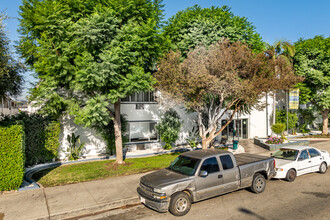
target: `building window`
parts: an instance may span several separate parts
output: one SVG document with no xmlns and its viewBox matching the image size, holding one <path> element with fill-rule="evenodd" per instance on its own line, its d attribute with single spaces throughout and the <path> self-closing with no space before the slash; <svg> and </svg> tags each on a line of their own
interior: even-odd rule
<svg viewBox="0 0 330 220">
<path fill-rule="evenodd" d="M 144 108 L 144 104 L 136 104 L 136 110 L 143 110 Z"/>
<path fill-rule="evenodd" d="M 135 103 L 137 102 L 142 103 L 146 103 L 155 102 L 155 95 L 153 91 L 148 91 L 150 92 L 143 92 L 135 93 L 125 98 L 122 98 L 121 101 L 124 102 L 131 102 Z"/>
<path fill-rule="evenodd" d="M 129 142 L 142 142 L 157 141 L 158 139 L 157 131 L 156 130 L 155 125 L 156 127 L 156 122 L 145 122 L 141 121 L 143 122 L 128 122 L 128 132 L 127 137 L 128 135 Z"/>
</svg>

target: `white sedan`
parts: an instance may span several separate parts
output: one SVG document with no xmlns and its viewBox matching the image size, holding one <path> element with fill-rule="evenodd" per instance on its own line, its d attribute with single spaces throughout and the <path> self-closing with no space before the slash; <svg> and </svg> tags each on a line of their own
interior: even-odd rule
<svg viewBox="0 0 330 220">
<path fill-rule="evenodd" d="M 326 172 L 327 168 L 330 164 L 330 157 L 328 151 L 322 151 L 313 147 L 303 146 L 289 146 L 287 147 L 283 147 L 273 154 L 272 153 L 272 157 L 276 159 L 275 160 L 276 165 L 275 166 L 276 174 L 273 178 L 284 179 L 290 182 L 294 181 L 296 177 L 305 174 L 313 172 L 317 172 L 324 173 Z"/>
</svg>

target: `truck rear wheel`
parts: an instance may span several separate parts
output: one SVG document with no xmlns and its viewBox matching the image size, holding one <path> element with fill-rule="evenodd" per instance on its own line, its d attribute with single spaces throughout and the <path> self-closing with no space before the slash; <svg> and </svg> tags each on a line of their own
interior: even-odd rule
<svg viewBox="0 0 330 220">
<path fill-rule="evenodd" d="M 258 173 L 256 174 L 255 174 L 253 179 L 252 184 L 250 188 L 254 193 L 259 194 L 257 193 L 262 193 L 265 189 L 266 186 L 266 182 L 265 178 L 262 174 Z"/>
<path fill-rule="evenodd" d="M 177 216 L 181 216 L 186 215 L 189 211 L 191 207 L 191 200 L 190 196 L 183 192 L 180 192 L 173 194 L 171 197 L 169 208 L 169 210 L 173 215 Z"/>
</svg>

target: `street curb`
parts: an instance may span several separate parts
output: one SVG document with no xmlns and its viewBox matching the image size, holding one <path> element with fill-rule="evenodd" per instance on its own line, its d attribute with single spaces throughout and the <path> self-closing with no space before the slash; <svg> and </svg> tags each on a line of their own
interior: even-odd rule
<svg viewBox="0 0 330 220">
<path fill-rule="evenodd" d="M 83 208 L 74 210 L 70 210 L 70 211 L 52 214 L 51 215 L 47 217 L 37 218 L 37 220 L 52 220 L 73 219 L 77 219 L 75 218 L 90 216 L 96 214 L 121 208 L 126 206 L 139 204 L 141 202 L 140 201 L 137 196 L 132 198 L 122 199 L 122 200 L 111 202 L 99 204 L 88 207 Z"/>
</svg>

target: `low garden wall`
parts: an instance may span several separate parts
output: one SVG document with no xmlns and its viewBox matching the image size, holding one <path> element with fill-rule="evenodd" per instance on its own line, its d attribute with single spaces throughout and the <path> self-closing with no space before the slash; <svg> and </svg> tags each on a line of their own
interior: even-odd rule
<svg viewBox="0 0 330 220">
<path fill-rule="evenodd" d="M 295 141 L 290 141 L 286 143 L 280 144 L 269 144 L 265 143 L 267 139 L 268 138 L 254 138 L 254 144 L 255 144 L 268 150 L 273 151 L 273 150 L 277 150 L 282 147 L 289 146 L 299 145 L 302 146 L 309 145 L 310 143 L 311 142 L 307 140 Z"/>
</svg>

